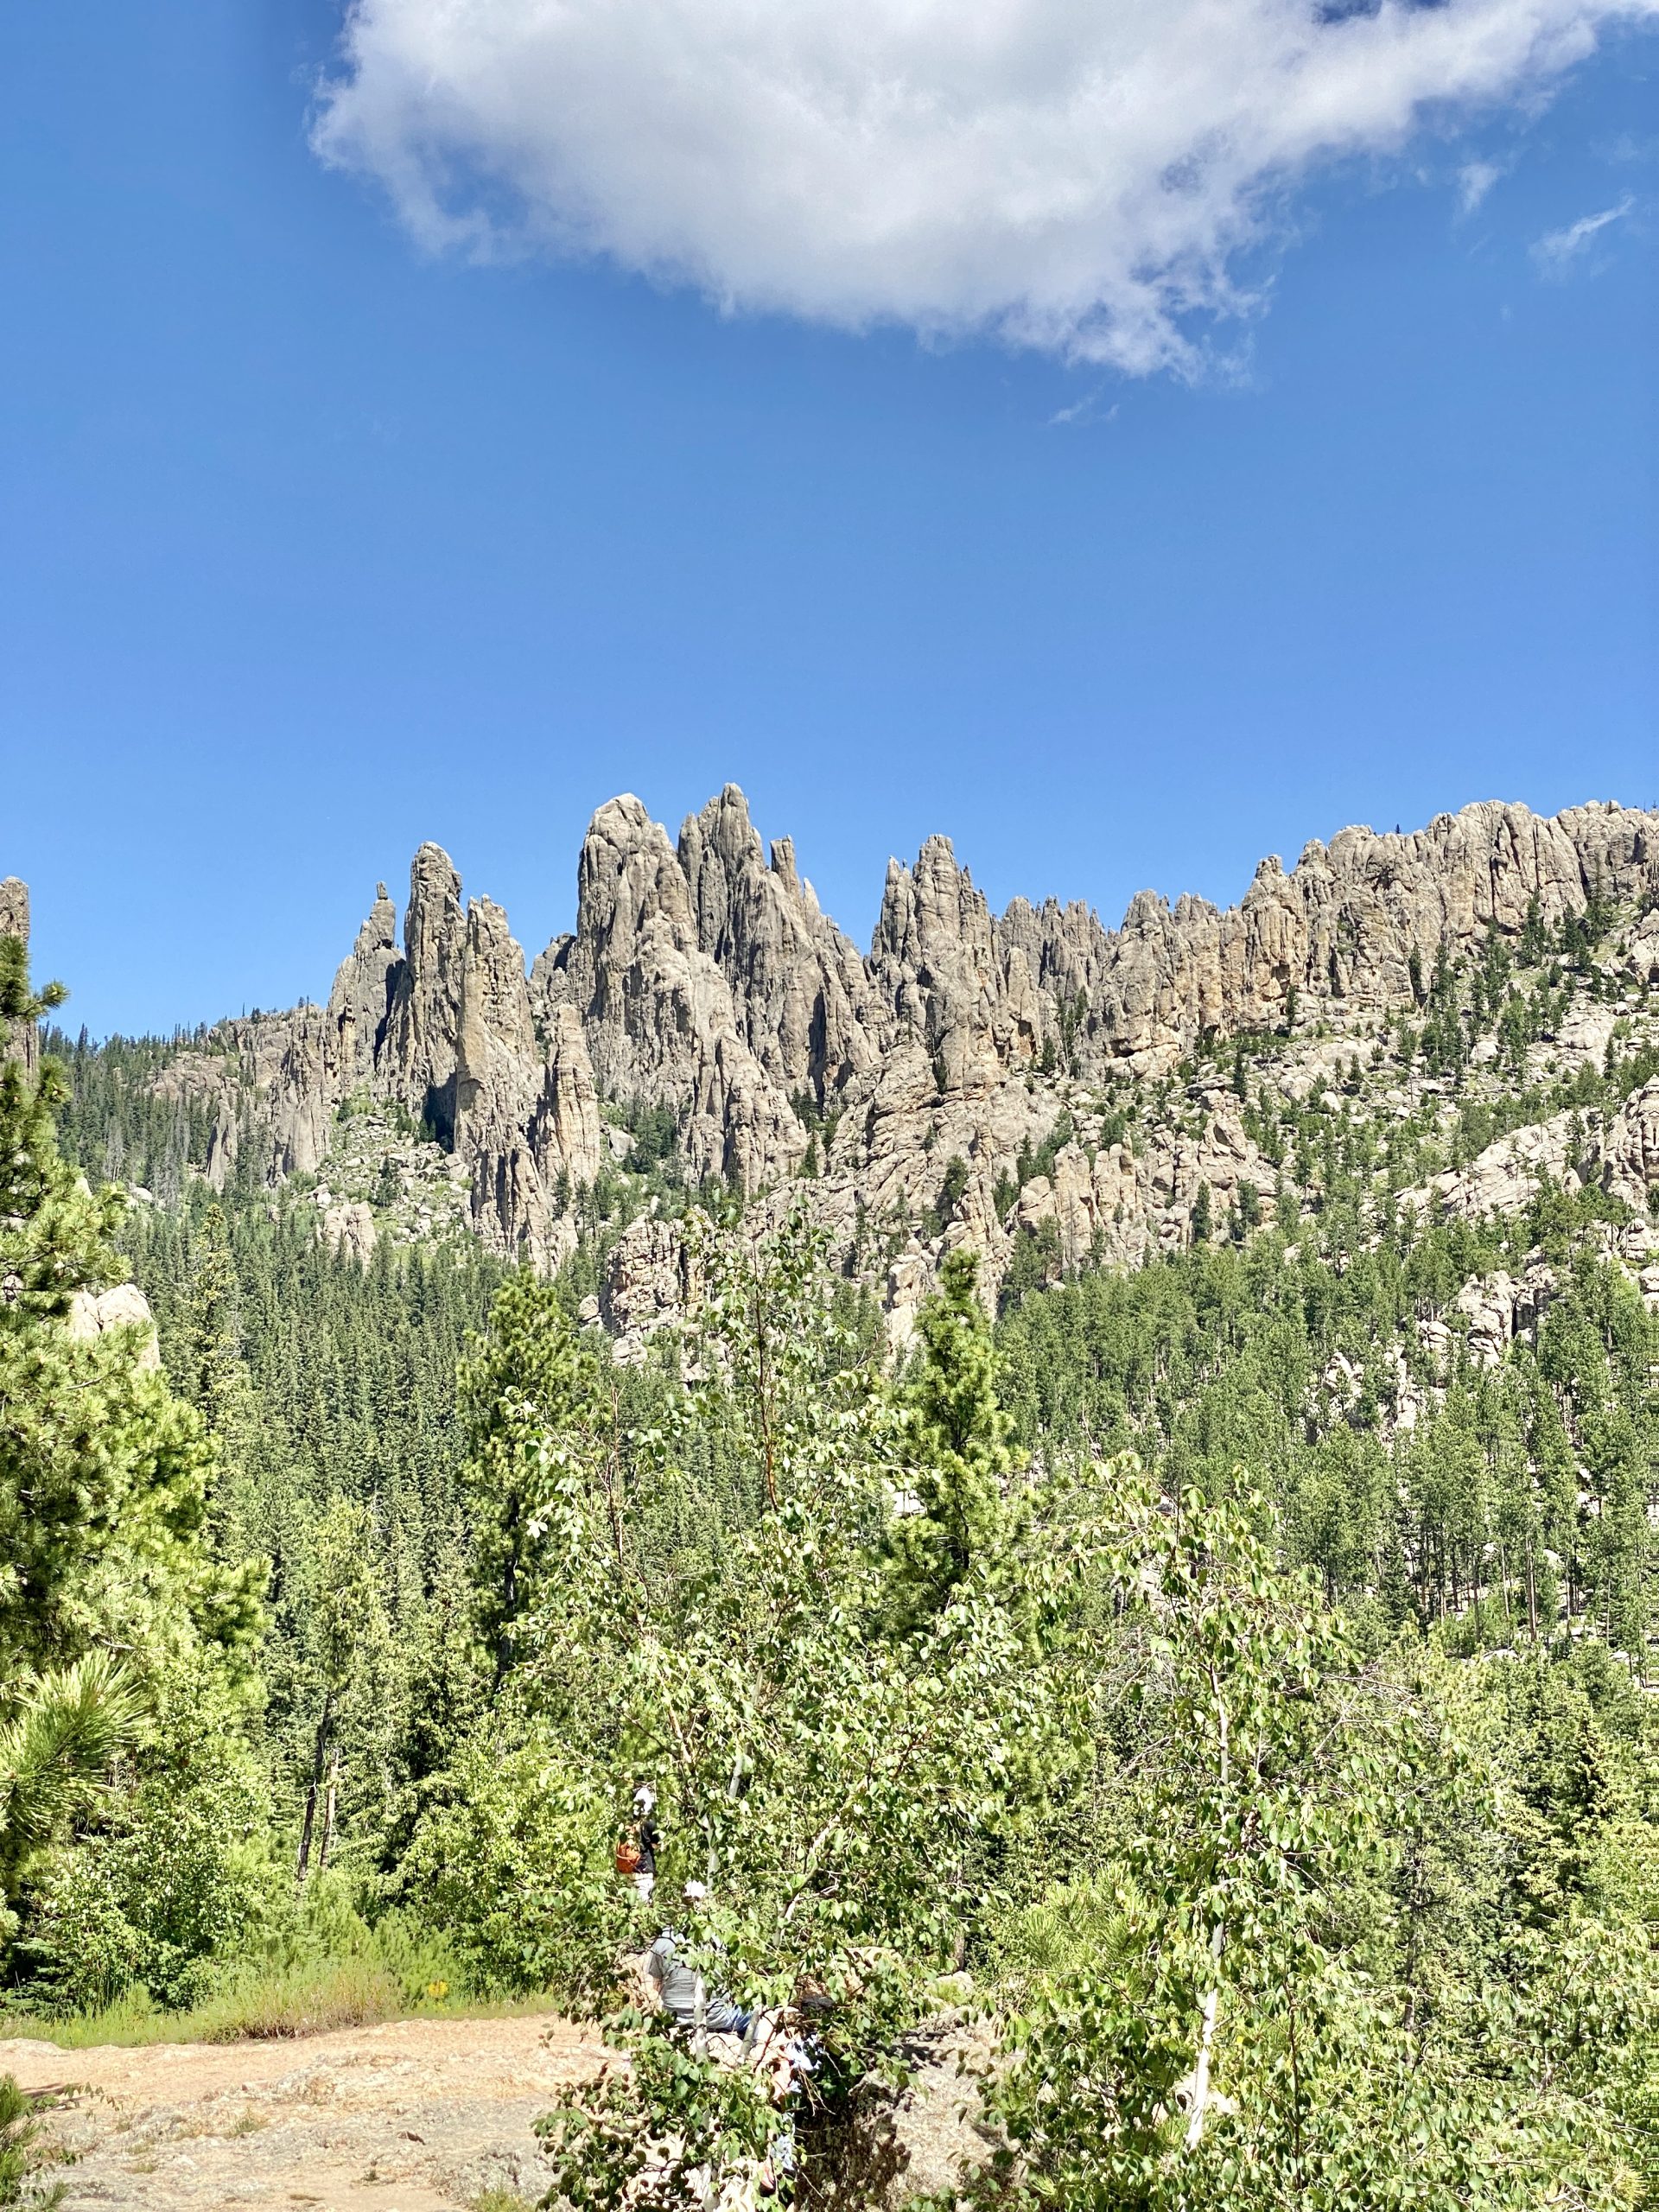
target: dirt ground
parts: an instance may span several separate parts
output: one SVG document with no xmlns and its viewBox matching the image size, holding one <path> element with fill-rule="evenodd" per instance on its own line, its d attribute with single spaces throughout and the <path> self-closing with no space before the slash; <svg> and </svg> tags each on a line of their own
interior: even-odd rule
<svg viewBox="0 0 1659 2212">
<path fill-rule="evenodd" d="M 47 2122 L 73 2160 L 62 2171 L 69 2212 L 457 2212 L 492 2189 L 512 2191 L 534 2204 L 551 2180 L 531 2129 L 562 2084 L 593 2075 L 606 2054 L 596 2035 L 550 2015 L 499 2019 L 415 2019 L 289 2040 L 65 2050 L 35 2040 L 0 2040 L 0 2068 L 30 2092 L 53 2091 L 61 2101 Z M 902 2094 L 877 2101 L 845 2142 L 836 2201 L 878 2212 L 924 2190 L 944 2189 L 988 2154 L 986 2133 L 976 2124 L 973 2088 L 958 2072 L 959 2058 L 983 2061 L 988 2047 L 982 2032 L 944 2026 L 918 2038 L 909 2055 L 917 2071 Z"/>
<path fill-rule="evenodd" d="M 0 2040 L 0 2068 L 30 2091 L 55 2090 L 67 2101 L 48 2122 L 75 2160 L 63 2171 L 67 2212 L 454 2212 L 488 2189 L 510 2189 L 534 2202 L 548 2183 L 531 2126 L 559 2085 L 594 2072 L 604 2053 L 596 2037 L 554 2018 L 526 2017 L 503 2019 L 405 2021 L 288 2041 L 62 2050 L 38 2041 Z"/>
</svg>

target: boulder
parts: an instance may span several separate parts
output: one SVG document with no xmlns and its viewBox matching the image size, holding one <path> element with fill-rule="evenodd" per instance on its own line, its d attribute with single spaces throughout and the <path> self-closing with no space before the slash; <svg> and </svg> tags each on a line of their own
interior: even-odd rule
<svg viewBox="0 0 1659 2212">
<path fill-rule="evenodd" d="M 134 1364 L 144 1372 L 160 1370 L 161 1357 L 153 1315 L 143 1292 L 130 1281 L 99 1293 L 86 1288 L 74 1293 L 67 1322 L 70 1336 L 79 1341 L 91 1341 L 114 1332 L 134 1332 Z"/>
<path fill-rule="evenodd" d="M 327 1206 L 322 1214 L 322 1234 L 330 1249 L 337 1257 L 343 1257 L 365 1266 L 373 1254 L 377 1240 L 377 1228 L 372 1208 L 366 1203 L 341 1201 Z"/>
</svg>

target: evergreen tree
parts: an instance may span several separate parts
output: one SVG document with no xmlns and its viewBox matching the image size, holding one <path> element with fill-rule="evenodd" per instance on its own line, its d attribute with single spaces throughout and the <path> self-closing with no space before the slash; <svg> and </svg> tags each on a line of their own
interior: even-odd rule
<svg viewBox="0 0 1659 2212">
<path fill-rule="evenodd" d="M 55 1125 L 66 1096 L 60 1069 L 48 1058 L 35 1075 L 23 1052 L 0 1065 L 0 1948 L 16 1942 L 11 1964 L 42 1958 L 49 1898 L 89 1828 L 121 1814 L 124 1797 L 102 1788 L 116 1754 L 125 1754 L 128 1794 L 170 1759 L 181 1727 L 200 1735 L 235 1726 L 248 1694 L 261 1569 L 209 1556 L 205 1503 L 214 1459 L 200 1420 L 144 1362 L 148 1347 L 138 1327 L 79 1334 L 73 1327 L 74 1296 L 121 1279 L 111 1242 L 121 1209 L 112 1193 L 91 1192 L 60 1154 Z M 0 1009 L 10 1022 L 32 1020 L 44 1000 L 31 998 L 20 944 L 9 938 L 0 972 Z M 176 1710 L 172 1693 L 188 1677 L 196 1687 L 188 1721 Z M 35 1897 L 35 1921 L 19 1929 L 24 1892 Z"/>
<path fill-rule="evenodd" d="M 48 1059 L 32 1081 L 21 1058 L 0 1065 L 0 1694 L 10 1670 L 68 1663 L 100 1643 L 153 1659 L 197 1636 L 243 1649 L 254 1631 L 256 1572 L 213 1565 L 202 1542 L 213 1452 L 196 1415 L 174 1398 L 162 1376 L 144 1370 L 132 1331 L 77 1337 L 67 1325 L 75 1293 L 121 1279 L 111 1242 L 121 1209 L 112 1192 L 90 1192 L 57 1149 L 56 1116 L 65 1094 L 60 1070 Z M 5 1005 L 29 1008 L 26 971 L 16 953 L 8 956 Z"/>
<path fill-rule="evenodd" d="M 915 1624 L 937 1612 L 976 1565 L 995 1558 L 1005 1521 L 1004 1490 L 1014 1463 L 1011 1443 L 1014 1425 L 997 1401 L 998 1358 L 988 1321 L 977 1293 L 977 1257 L 963 1247 L 946 1255 L 940 1270 L 938 1291 L 923 1306 L 916 1322 L 921 1350 L 904 1383 L 906 1477 L 914 1509 L 898 1517 L 890 1535 L 895 1602 L 900 1618 Z"/>
<path fill-rule="evenodd" d="M 564 1469 L 591 1459 L 603 1433 L 606 1411 L 598 1360 L 582 1342 L 555 1287 L 525 1270 L 508 1279 L 495 1295 L 486 1332 L 470 1348 L 459 1373 L 460 1410 L 467 1444 L 461 1479 L 470 1513 L 474 1562 L 479 1588 L 480 1628 L 494 1652 L 498 1681 L 511 1665 L 519 1617 L 534 1599 L 542 1541 L 536 1511 Z"/>
<path fill-rule="evenodd" d="M 312 1533 L 306 1552 L 305 1660 L 313 1709 L 310 1773 L 305 1794 L 296 1869 L 299 1885 L 329 1866 L 340 1829 L 342 1781 L 372 1791 L 378 1781 L 385 1797 L 385 1752 L 399 1724 L 392 1692 L 395 1673 L 370 1516 L 363 1507 L 342 1497 L 333 1502 Z"/>
</svg>

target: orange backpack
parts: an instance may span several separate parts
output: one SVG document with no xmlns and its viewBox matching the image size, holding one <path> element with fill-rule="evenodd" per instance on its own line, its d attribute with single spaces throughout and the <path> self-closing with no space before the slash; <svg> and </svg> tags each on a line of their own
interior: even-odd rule
<svg viewBox="0 0 1659 2212">
<path fill-rule="evenodd" d="M 639 1871 L 642 1858 L 641 1846 L 637 1834 L 630 1833 L 621 1836 L 616 1845 L 614 1861 L 616 1872 L 620 1875 L 632 1876 Z"/>
</svg>

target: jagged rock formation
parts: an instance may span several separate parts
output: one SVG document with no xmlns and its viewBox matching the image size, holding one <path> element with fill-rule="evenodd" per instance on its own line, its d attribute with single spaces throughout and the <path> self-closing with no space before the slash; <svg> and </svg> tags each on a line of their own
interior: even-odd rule
<svg viewBox="0 0 1659 2212">
<path fill-rule="evenodd" d="M 531 1143 L 531 1122 L 540 1089 L 537 1053 L 523 951 L 509 932 L 504 912 L 482 898 L 472 902 L 465 918 L 453 1042 L 454 1062 L 445 1085 L 454 1154 L 471 1169 L 473 1214 L 506 1249 L 524 1249 L 540 1264 L 547 1256 L 548 1205 L 542 1170 Z"/>
<path fill-rule="evenodd" d="M 879 1050 L 874 1001 L 864 963 L 852 943 L 822 914 L 810 885 L 798 876 L 791 839 L 774 840 L 766 863 L 741 790 L 730 785 L 698 815 L 688 817 L 681 830 L 677 855 L 685 878 L 698 944 L 728 980 L 739 1031 L 768 1077 L 791 1093 L 808 1091 L 820 1105 L 874 1064 Z"/>
<path fill-rule="evenodd" d="M 999 932 L 984 898 L 957 863 L 949 838 L 933 836 L 924 843 L 914 873 L 891 861 L 870 960 L 870 976 L 884 1007 L 884 1044 L 907 1032 L 918 1035 L 936 1059 L 944 1088 L 968 1091 L 992 1089 L 1007 1071 L 1030 1066 L 1058 1024 L 1054 1003 L 1039 1001 L 1027 950 L 1014 934 Z"/>
<path fill-rule="evenodd" d="M 804 1154 L 806 1137 L 785 1088 L 768 1071 L 743 1034 L 729 976 L 702 941 L 690 882 L 666 834 L 633 796 L 625 796 L 600 809 L 584 841 L 578 873 L 578 928 L 539 960 L 531 978 L 549 1021 L 559 1006 L 575 1007 L 599 1085 L 611 1097 L 671 1107 L 681 1118 L 681 1149 L 695 1175 L 720 1174 L 747 1193 L 791 1172 Z M 702 871 L 710 935 L 719 940 L 714 870 Z M 768 909 L 775 922 L 783 912 L 780 900 Z M 728 955 L 741 961 L 734 941 Z"/>
<path fill-rule="evenodd" d="M 1411 955 L 1427 963 L 1442 945 L 1452 955 L 1477 944 L 1490 928 L 1516 938 L 1533 904 L 1547 927 L 1583 907 L 1593 891 L 1618 899 L 1638 896 L 1659 881 L 1659 815 L 1605 804 L 1588 804 L 1543 820 L 1522 805 L 1488 801 L 1438 818 L 1423 831 L 1405 835 L 1345 829 L 1328 845 L 1311 842 L 1289 875 L 1275 856 L 1262 861 L 1241 905 L 1223 913 L 1202 899 L 1184 896 L 1172 911 L 1154 893 L 1138 893 L 1116 934 L 1077 906 L 1012 905 L 1000 926 L 1003 942 L 1024 950 L 1029 972 L 1056 1007 L 1083 996 L 1077 1047 L 1087 1067 L 1182 1047 L 1201 1031 L 1268 1028 L 1282 1020 L 1293 989 L 1303 1004 L 1331 997 L 1360 1008 L 1389 1008 L 1409 996 Z"/>
<path fill-rule="evenodd" d="M 391 972 L 390 1003 L 381 1048 L 376 1054 L 376 1071 L 409 1111 L 447 1138 L 454 1131 L 454 1083 L 462 990 L 462 969 L 469 943 L 459 875 L 443 849 L 428 842 L 419 849 L 411 865 L 410 897 L 405 916 L 403 958 Z M 361 987 L 354 972 L 350 988 Z"/>
<path fill-rule="evenodd" d="M 350 1086 L 372 1080 L 389 1019 L 394 991 L 403 963 L 398 950 L 397 912 L 383 882 L 378 886 L 374 906 L 361 927 L 353 951 L 338 971 L 327 1010 L 334 1032 L 336 1063 L 341 1080 Z"/>
<path fill-rule="evenodd" d="M 1214 1090 L 1133 1147 L 1075 1117 L 1090 1087 L 1163 1074 L 1204 1035 L 1276 1029 L 1325 1014 L 1343 1034 L 1405 1006 L 1442 948 L 1452 956 L 1580 910 L 1596 895 L 1643 906 L 1659 899 L 1659 815 L 1594 804 L 1545 821 L 1519 805 L 1481 803 L 1408 836 L 1352 829 L 1306 848 L 1294 870 L 1267 859 L 1237 907 L 1139 893 L 1116 931 L 1081 905 L 1016 901 L 996 917 L 944 837 L 929 838 L 912 868 L 893 861 L 868 958 L 823 915 L 786 838 L 763 848 L 741 792 L 730 785 L 671 837 L 632 795 L 600 808 L 581 849 L 576 927 L 526 965 L 499 907 L 464 893 L 449 856 L 430 843 L 416 854 L 402 934 L 383 885 L 324 1006 L 226 1023 L 162 1079 L 213 1105 L 213 1177 L 241 1165 L 268 1179 L 320 1170 L 342 1108 L 356 1096 L 424 1127 L 452 1154 L 476 1230 L 499 1249 L 550 1267 L 574 1246 L 579 1197 L 631 1143 L 620 1122 L 644 1108 L 669 1110 L 688 1177 L 716 1176 L 774 1210 L 802 1191 L 845 1265 L 882 1286 L 899 1338 L 949 1242 L 970 1240 L 997 1274 L 1020 1236 L 1047 1238 L 1058 1267 L 1096 1256 L 1131 1262 L 1188 1235 L 1198 1204 L 1273 1205 L 1276 1180 L 1227 1094 Z M 1559 1171 L 1571 1133 L 1551 1125 L 1508 1141 L 1427 1196 L 1453 1208 L 1491 1205 L 1542 1164 Z M 638 1332 L 677 1277 L 671 1232 L 650 1224 L 615 1262 L 603 1318 Z M 1637 1101 L 1603 1141 L 1593 1171 L 1634 1194 L 1659 1180 L 1659 1106 Z M 1659 918 L 1631 931 L 1622 955 L 1635 988 L 1659 980 Z M 1589 1057 L 1604 1049 L 1612 1015 L 1586 1004 L 1567 1045 Z M 1285 1077 L 1289 1095 L 1327 1078 L 1320 1046 Z"/>
</svg>

